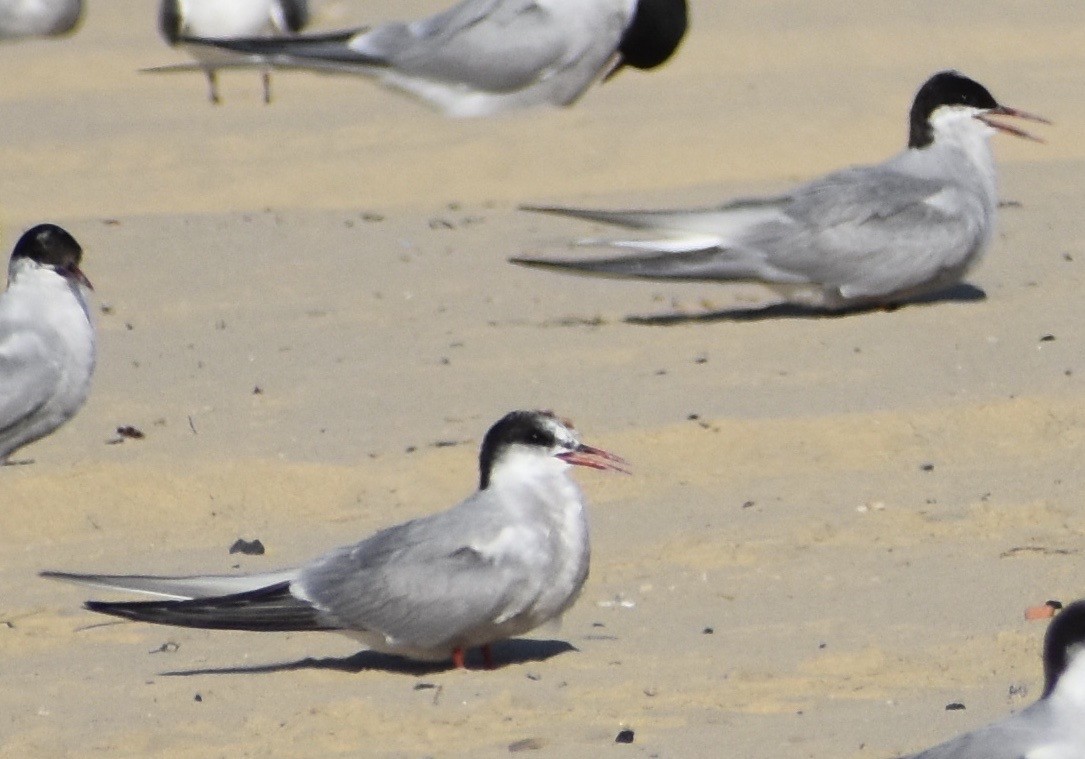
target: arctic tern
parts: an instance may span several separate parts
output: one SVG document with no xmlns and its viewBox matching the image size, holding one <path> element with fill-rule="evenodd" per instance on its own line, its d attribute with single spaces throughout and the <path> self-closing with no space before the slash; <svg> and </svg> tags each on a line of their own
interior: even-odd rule
<svg viewBox="0 0 1085 759">
<path fill-rule="evenodd" d="M 679 46 L 687 27 L 686 0 L 464 0 L 448 10 L 415 22 L 391 22 L 368 28 L 282 38 L 206 39 L 197 30 L 183 35 L 184 42 L 245 54 L 236 65 L 261 65 L 363 75 L 410 95 L 452 117 L 481 117 L 508 110 L 544 104 L 567 106 L 575 102 L 595 81 L 608 78 L 625 65 L 647 70 L 663 64 Z"/>
<path fill-rule="evenodd" d="M 162 0 L 159 16 L 159 30 L 164 39 L 172 46 L 184 44 L 186 37 L 217 38 L 247 38 L 259 35 L 282 35 L 296 33 L 309 22 L 308 0 Z M 185 45 L 187 51 L 197 59 L 196 67 L 204 71 L 208 81 L 210 102 L 217 104 L 221 102 L 218 90 L 216 70 L 235 58 L 206 45 Z M 265 67 L 262 73 L 265 104 L 271 101 L 270 71 Z M 157 67 L 148 71 L 190 70 L 191 65 Z"/>
<path fill-rule="evenodd" d="M 852 167 L 823 176 L 776 197 L 740 199 L 720 206 L 690 210 L 615 211 L 526 206 L 525 210 L 568 216 L 640 230 L 663 239 L 615 240 L 583 240 L 580 244 L 635 249 L 639 254 L 573 260 L 513 258 L 514 263 L 588 275 L 665 280 L 758 282 L 780 292 L 787 301 L 826 310 L 847 310 L 897 304 L 956 285 L 980 257 L 993 235 L 998 200 L 995 168 L 988 140 L 996 131 L 1039 141 L 1036 137 L 995 117 L 1016 117 L 1049 124 L 1046 119 L 999 104 L 984 86 L 954 71 L 943 71 L 929 78 L 918 91 L 911 108 L 908 148 L 881 164 Z"/>
<path fill-rule="evenodd" d="M 1041 698 L 1025 709 L 1002 720 L 909 757 L 907 759 L 1050 759 L 1079 759 L 1085 756 L 1085 630 L 1085 600 L 1079 600 L 1059 611 L 1050 624 L 1044 640 L 1043 657 L 1045 683 Z"/>
<path fill-rule="evenodd" d="M 73 417 L 86 400 L 96 359 L 95 332 L 90 316 L 84 288 L 93 288 L 79 267 L 83 250 L 67 231 L 53 224 L 41 224 L 24 233 L 13 249 L 8 271 L 8 287 L 0 296 L 0 463 L 5 463 L 14 451 L 51 433 Z"/>
<path fill-rule="evenodd" d="M 486 666 L 492 666 L 489 644 L 526 632 L 561 614 L 575 602 L 589 571 L 589 536 L 582 494 L 567 470 L 574 465 L 626 472 L 622 458 L 582 443 L 570 423 L 547 412 L 515 411 L 500 419 L 486 434 L 480 450 L 480 485 L 475 493 L 451 509 L 385 529 L 356 544 L 340 548 L 295 569 L 253 575 L 174 577 L 85 575 L 45 571 L 42 576 L 155 596 L 159 599 L 131 602 L 88 601 L 85 608 L 134 620 L 189 627 L 262 631 L 338 630 L 377 650 L 419 660 L 451 660 L 462 668 L 466 650 L 481 646 Z"/>
</svg>

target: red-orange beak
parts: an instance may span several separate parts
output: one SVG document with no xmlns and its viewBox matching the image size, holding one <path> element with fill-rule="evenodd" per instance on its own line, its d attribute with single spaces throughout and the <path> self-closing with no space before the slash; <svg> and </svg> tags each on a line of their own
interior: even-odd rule
<svg viewBox="0 0 1085 759">
<path fill-rule="evenodd" d="M 85 286 L 90 290 L 94 290 L 93 285 L 77 265 L 73 264 L 59 272 L 67 278 Z"/>
<path fill-rule="evenodd" d="M 1040 116 L 1005 106 L 999 106 L 975 115 L 977 119 L 993 128 L 1015 136 L 1042 143 L 1045 141 L 1018 127 L 994 120 L 990 116 L 1001 116 L 1014 117 L 1050 125 L 1052 122 Z"/>
<path fill-rule="evenodd" d="M 557 457 L 572 465 L 583 466 L 600 470 L 607 470 L 630 474 L 628 468 L 629 464 L 622 458 L 603 450 L 582 444 L 580 444 L 575 450 L 558 454 Z"/>
</svg>

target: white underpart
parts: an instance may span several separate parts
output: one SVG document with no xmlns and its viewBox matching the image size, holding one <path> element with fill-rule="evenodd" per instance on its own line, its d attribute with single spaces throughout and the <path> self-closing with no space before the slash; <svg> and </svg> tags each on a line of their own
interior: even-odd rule
<svg viewBox="0 0 1085 759">
<path fill-rule="evenodd" d="M 261 36 L 275 32 L 273 6 L 276 0 L 178 0 L 182 20 L 181 34 L 188 37 L 217 38 L 221 39 Z M 185 49 L 198 61 L 212 69 L 216 65 L 238 60 L 238 55 L 204 45 L 186 45 Z"/>
<path fill-rule="evenodd" d="M 13 419 L 0 419 L 0 462 L 19 447 L 49 434 L 74 416 L 86 400 L 96 359 L 95 336 L 82 286 L 27 258 L 16 258 L 9 265 L 9 287 L 0 297 L 0 382 L 0 408 L 18 409 L 20 397 L 39 397 L 35 412 L 13 425 Z"/>
</svg>

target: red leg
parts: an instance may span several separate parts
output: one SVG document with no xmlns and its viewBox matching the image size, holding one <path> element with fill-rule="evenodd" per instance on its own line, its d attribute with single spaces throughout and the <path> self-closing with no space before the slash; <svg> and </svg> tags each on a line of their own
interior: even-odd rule
<svg viewBox="0 0 1085 759">
<path fill-rule="evenodd" d="M 454 665 L 457 669 L 466 669 L 465 660 L 465 653 L 463 648 L 458 647 L 453 649 L 451 657 Z"/>
<path fill-rule="evenodd" d="M 490 645 L 486 644 L 481 647 L 481 650 L 486 670 L 492 670 L 495 666 L 492 651 Z"/>
</svg>

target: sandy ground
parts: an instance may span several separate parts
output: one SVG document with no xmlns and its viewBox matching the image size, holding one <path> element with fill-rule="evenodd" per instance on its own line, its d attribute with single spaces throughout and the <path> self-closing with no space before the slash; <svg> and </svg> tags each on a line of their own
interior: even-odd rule
<svg viewBox="0 0 1085 759">
<path fill-rule="evenodd" d="M 673 62 L 659 72 L 624 74 L 567 111 L 534 111 L 485 122 L 450 122 L 362 80 L 288 73 L 275 76 L 275 104 L 264 107 L 255 73 L 223 74 L 224 106 L 211 108 L 199 75 L 151 76 L 138 68 L 185 60 L 158 42 L 149 0 L 91 0 L 84 28 L 71 40 L 0 47 L 0 213 L 5 251 L 26 227 L 48 219 L 65 225 L 86 247 L 85 270 L 96 285 L 101 358 L 90 402 L 68 427 L 23 452 L 37 462 L 0 473 L 0 757 L 500 757 L 514 748 L 542 756 L 877 758 L 922 748 L 1021 707 L 1039 694 L 1042 624 L 1022 620 L 1026 605 L 1083 594 L 1085 397 L 1084 201 L 1085 15 L 1079 2 L 871 2 L 692 3 L 693 32 Z M 79 609 L 87 591 L 37 579 L 38 570 L 161 572 L 256 570 L 292 564 L 390 523 L 443 508 L 473 489 L 477 443 L 491 422 L 513 407 L 551 407 L 576 419 L 587 440 L 631 459 L 636 476 L 579 475 L 593 505 L 593 575 L 562 626 L 500 647 L 497 671 L 410 670 L 333 635 L 221 633 L 113 623 Z M 1052 117 L 1047 146 L 998 138 L 1004 209 L 997 242 L 970 281 L 987 299 L 956 299 L 845 318 L 733 320 L 725 312 L 767 302 L 757 288 L 590 281 L 511 267 L 504 259 L 595 231 L 591 226 L 518 212 L 519 202 L 661 206 L 767 191 L 845 164 L 879 160 L 901 147 L 911 95 L 927 74 L 954 66 L 986 83 L 1002 101 Z M 443 5 L 434 0 L 325 3 L 324 26 L 424 14 Z M 244 558 L 226 552 L 237 537 L 262 539 L 268 553 Z M 119 424 L 142 428 L 146 439 L 109 445 Z M 614 744 L 621 729 L 635 730 L 633 745 Z"/>
</svg>

